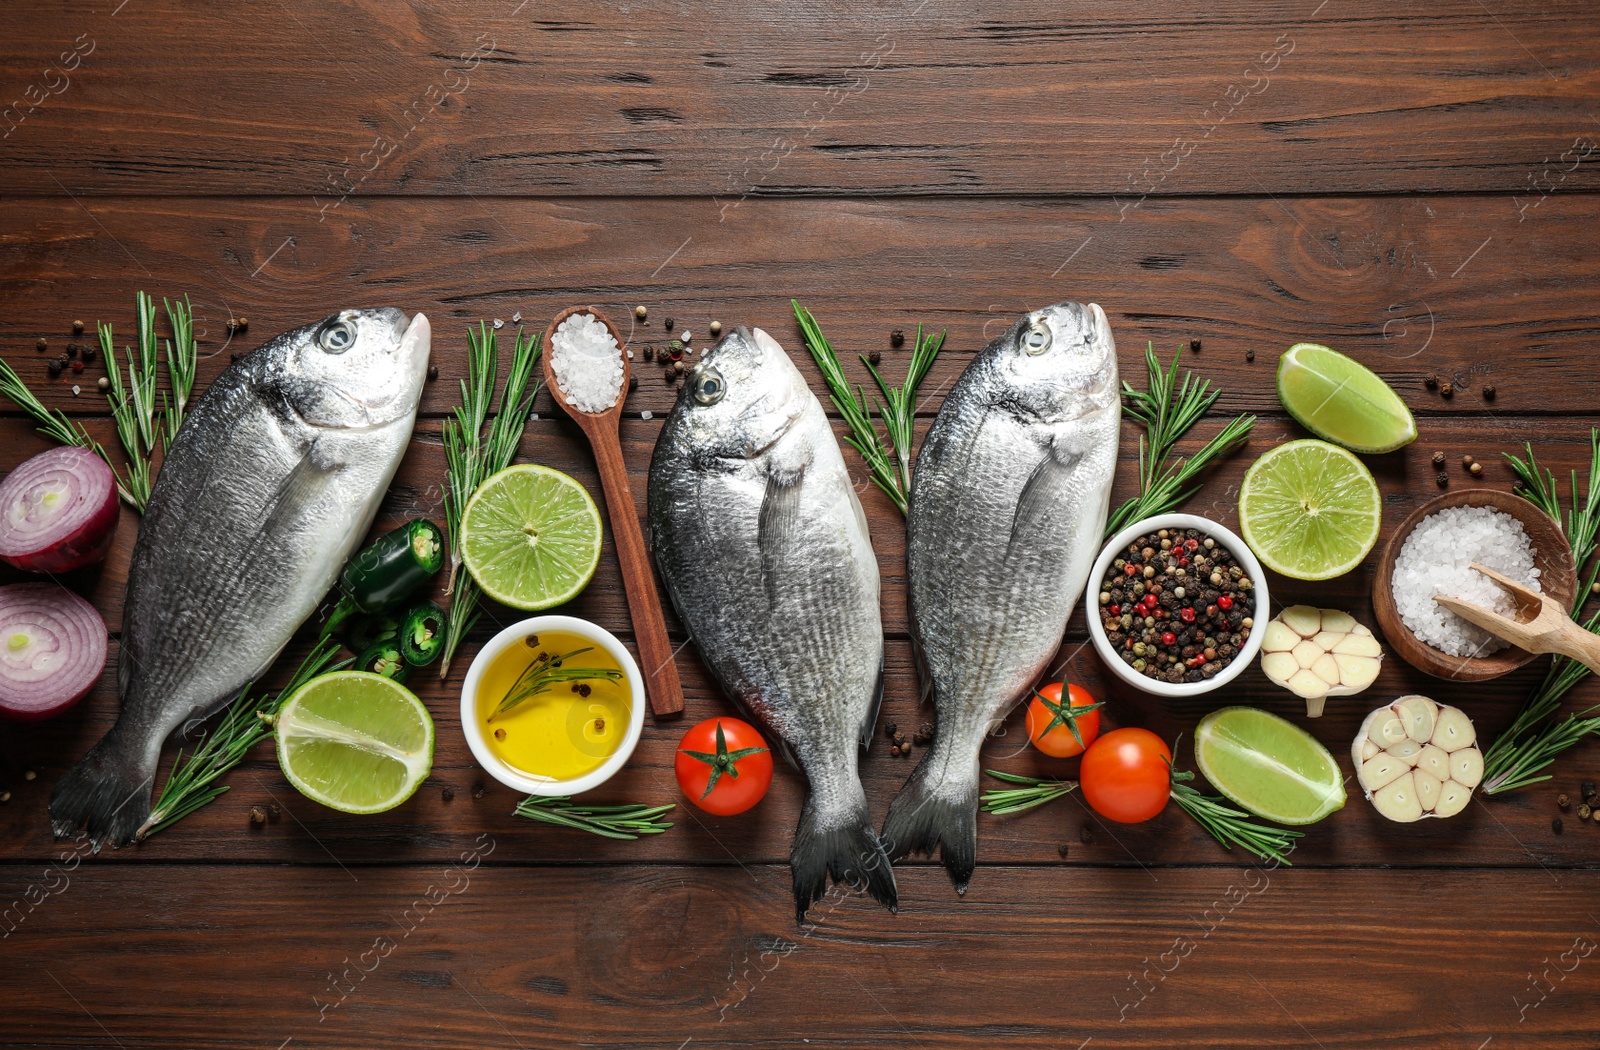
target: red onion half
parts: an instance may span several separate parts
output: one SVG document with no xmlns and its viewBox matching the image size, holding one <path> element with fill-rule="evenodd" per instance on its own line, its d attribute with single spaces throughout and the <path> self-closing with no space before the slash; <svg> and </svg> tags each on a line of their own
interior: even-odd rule
<svg viewBox="0 0 1600 1050">
<path fill-rule="evenodd" d="M 0 713 L 13 719 L 30 721 L 48 718 L 70 707 L 90 691 L 105 666 L 109 636 L 104 621 L 91 604 L 73 592 L 55 583 L 22 583 L 0 587 Z"/>
<path fill-rule="evenodd" d="M 72 570 L 104 560 L 112 542 L 119 513 L 116 480 L 111 470 L 99 456 L 79 446 L 61 446 L 32 457 L 16 468 L 0 484 L 0 560 L 27 571 L 54 573 Z"/>
</svg>

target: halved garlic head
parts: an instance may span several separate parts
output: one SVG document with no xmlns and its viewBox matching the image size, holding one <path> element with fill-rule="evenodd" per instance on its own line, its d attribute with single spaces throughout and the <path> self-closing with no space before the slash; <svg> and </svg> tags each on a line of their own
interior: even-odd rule
<svg viewBox="0 0 1600 1050">
<path fill-rule="evenodd" d="M 1287 607 L 1268 623 L 1263 637 L 1261 666 L 1270 681 L 1306 699 L 1308 717 L 1321 717 L 1326 696 L 1350 695 L 1363 691 L 1375 681 L 1382 662 L 1383 650 L 1370 630 L 1342 611 L 1299 605 Z"/>
<path fill-rule="evenodd" d="M 1472 722 L 1460 709 L 1412 694 L 1372 712 L 1364 721 L 1352 747 L 1352 757 L 1363 792 L 1383 816 L 1398 822 L 1411 822 L 1428 816 L 1449 817 L 1463 810 L 1483 775 L 1483 759 Z"/>
</svg>

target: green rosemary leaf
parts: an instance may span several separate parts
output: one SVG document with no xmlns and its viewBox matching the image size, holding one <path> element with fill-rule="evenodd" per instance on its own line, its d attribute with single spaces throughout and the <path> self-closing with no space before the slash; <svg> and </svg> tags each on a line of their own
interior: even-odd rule
<svg viewBox="0 0 1600 1050">
<path fill-rule="evenodd" d="M 529 796 L 515 807 L 514 814 L 547 823 L 581 830 L 606 838 L 621 840 L 634 840 L 645 834 L 659 834 L 671 828 L 674 823 L 658 819 L 676 807 L 672 804 L 654 806 L 632 805 L 598 806 L 572 803 L 569 796 Z"/>
<path fill-rule="evenodd" d="M 1010 789 L 991 789 L 981 794 L 980 801 L 983 811 L 996 815 L 1007 815 L 1026 811 L 1065 796 L 1078 788 L 1078 782 L 1036 778 L 1006 773 L 994 770 L 985 770 L 985 774 L 1004 782 L 1022 786 Z"/>
</svg>

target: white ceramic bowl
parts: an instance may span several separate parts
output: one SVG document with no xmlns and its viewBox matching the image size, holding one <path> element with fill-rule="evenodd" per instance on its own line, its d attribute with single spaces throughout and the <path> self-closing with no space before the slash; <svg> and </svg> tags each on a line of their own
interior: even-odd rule
<svg viewBox="0 0 1600 1050">
<path fill-rule="evenodd" d="M 1217 523 L 1195 515 L 1171 513 L 1152 517 L 1129 526 L 1109 541 L 1095 562 L 1085 594 L 1088 625 L 1092 641 L 1103 662 L 1115 676 L 1138 689 L 1159 696 L 1179 698 L 1197 696 L 1213 691 L 1236 678 L 1257 659 L 1270 615 L 1268 590 L 1262 566 L 1240 537 Z M 1098 597 L 1100 586 L 1112 562 L 1125 547 L 1139 535 L 1162 529 L 1197 529 L 1225 546 L 1252 581 L 1255 600 L 1252 616 L 1254 625 L 1250 635 L 1232 661 L 1218 674 L 1200 682 L 1176 684 L 1156 681 L 1133 670 L 1113 649 L 1106 635 L 1099 610 Z"/>
<path fill-rule="evenodd" d="M 646 703 L 641 674 L 634 658 L 615 636 L 594 624 L 571 616 L 547 615 L 522 620 L 501 631 L 480 649 L 469 667 L 461 693 L 461 726 L 477 762 L 499 782 L 518 791 L 541 796 L 576 795 L 599 786 L 619 771 L 631 756 L 641 736 Z M 550 780 L 534 778 L 502 761 L 489 747 L 477 718 L 478 687 L 490 664 L 510 647 L 523 645 L 527 635 L 561 631 L 575 635 L 608 652 L 623 672 L 630 691 L 631 711 L 626 735 L 615 752 L 601 765 L 583 776 L 566 780 Z"/>
</svg>

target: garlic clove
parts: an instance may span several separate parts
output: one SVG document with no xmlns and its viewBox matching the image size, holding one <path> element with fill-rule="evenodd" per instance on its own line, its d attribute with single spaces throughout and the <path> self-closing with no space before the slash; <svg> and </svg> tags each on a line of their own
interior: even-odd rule
<svg viewBox="0 0 1600 1050">
<path fill-rule="evenodd" d="M 1339 682 L 1342 688 L 1351 693 L 1363 691 L 1375 681 L 1381 666 L 1380 662 L 1371 658 L 1334 653 L 1333 658 L 1339 671 Z"/>
<path fill-rule="evenodd" d="M 1411 767 L 1404 761 L 1386 753 L 1382 753 L 1363 764 L 1358 772 L 1358 781 L 1366 792 L 1372 792 L 1411 772 Z"/>
<path fill-rule="evenodd" d="M 1388 819 L 1398 822 L 1410 822 L 1420 819 L 1423 814 L 1413 775 L 1409 769 L 1404 775 L 1372 793 L 1371 797 L 1374 807 Z"/>
<path fill-rule="evenodd" d="M 1283 609 L 1279 616 L 1282 622 L 1299 635 L 1305 638 L 1309 638 L 1315 635 L 1322 629 L 1323 619 L 1321 610 L 1311 606 L 1297 605 Z"/>
<path fill-rule="evenodd" d="M 1406 739 L 1392 745 L 1387 749 L 1387 753 L 1404 761 L 1410 766 L 1417 766 L 1424 746 L 1410 739 Z"/>
<path fill-rule="evenodd" d="M 1465 808 L 1471 796 L 1471 789 L 1453 780 L 1446 780 L 1442 786 L 1440 796 L 1434 808 L 1434 815 L 1441 817 L 1455 816 Z"/>
<path fill-rule="evenodd" d="M 1333 651 L 1337 654 L 1375 658 L 1379 657 L 1383 654 L 1381 646 L 1370 633 L 1351 633 L 1333 647 Z"/>
<path fill-rule="evenodd" d="M 1413 774 L 1419 804 L 1424 811 L 1432 811 L 1436 805 L 1440 795 L 1443 782 L 1428 772 L 1418 769 Z"/>
<path fill-rule="evenodd" d="M 1382 753 L 1383 749 L 1368 739 L 1363 739 L 1359 741 L 1360 747 L 1360 753 L 1359 758 L 1362 763 Z"/>
<path fill-rule="evenodd" d="M 1321 613 L 1321 626 L 1324 633 L 1331 632 L 1337 634 L 1344 634 L 1352 632 L 1362 632 L 1367 630 L 1348 614 L 1338 610 L 1324 609 Z"/>
<path fill-rule="evenodd" d="M 1468 789 L 1475 788 L 1482 780 L 1484 765 L 1482 753 L 1475 747 L 1461 749 L 1450 754 L 1450 775 L 1453 780 Z"/>
<path fill-rule="evenodd" d="M 1325 697 L 1327 693 L 1327 681 L 1309 669 L 1297 670 L 1283 684 L 1293 692 L 1304 699 L 1319 699 Z"/>
<path fill-rule="evenodd" d="M 1270 652 L 1287 652 L 1300 643 L 1301 638 L 1285 624 L 1277 620 L 1273 620 L 1268 623 L 1263 638 L 1263 650 Z"/>
<path fill-rule="evenodd" d="M 1399 716 L 1391 711 L 1380 709 L 1382 713 L 1378 718 L 1372 719 L 1368 734 L 1370 739 L 1381 747 L 1386 748 L 1407 738 L 1405 724 Z"/>
<path fill-rule="evenodd" d="M 1301 668 L 1310 669 L 1317 659 L 1324 655 L 1324 650 L 1313 641 L 1306 639 L 1297 644 L 1293 649 L 1292 654 Z"/>
<path fill-rule="evenodd" d="M 1476 738 L 1475 728 L 1464 712 L 1456 708 L 1443 708 L 1430 737 L 1430 741 L 1450 753 L 1475 744 Z"/>
<path fill-rule="evenodd" d="M 1341 684 L 1340 669 L 1337 661 L 1332 654 L 1324 651 L 1322 655 L 1315 661 L 1309 670 L 1323 683 L 1322 693 L 1326 693 L 1328 687 Z"/>
<path fill-rule="evenodd" d="M 1442 781 L 1451 778 L 1451 768 L 1449 755 L 1441 749 L 1430 744 L 1423 747 L 1417 757 L 1416 767 L 1427 772 Z"/>
<path fill-rule="evenodd" d="M 1406 734 L 1412 739 L 1422 743 L 1428 743 L 1433 735 L 1438 710 L 1438 706 L 1429 698 L 1417 695 L 1400 698 L 1394 705 L 1405 724 Z"/>
<path fill-rule="evenodd" d="M 1264 653 L 1262 659 L 1261 666 L 1264 673 L 1276 684 L 1281 684 L 1285 682 L 1300 670 L 1298 663 L 1292 654 L 1286 651 Z"/>
</svg>

